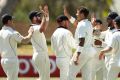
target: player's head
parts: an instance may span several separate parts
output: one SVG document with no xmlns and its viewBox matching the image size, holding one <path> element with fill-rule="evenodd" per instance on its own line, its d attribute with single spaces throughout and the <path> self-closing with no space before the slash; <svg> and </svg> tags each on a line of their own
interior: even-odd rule
<svg viewBox="0 0 120 80">
<path fill-rule="evenodd" d="M 58 16 L 56 20 L 59 26 L 62 26 L 67 28 L 71 25 L 70 24 L 68 17 L 64 16 L 65 15 L 61 15 L 59 16 Z"/>
<path fill-rule="evenodd" d="M 95 27 L 98 29 L 102 30 L 103 28 L 103 24 L 101 20 L 100 19 L 96 19 L 95 22 Z"/>
<path fill-rule="evenodd" d="M 111 12 L 110 14 L 109 12 L 107 19 L 108 27 L 114 27 L 113 20 L 119 15 L 115 12 Z"/>
<path fill-rule="evenodd" d="M 30 20 L 33 24 L 37 24 L 37 15 L 38 11 L 31 11 L 29 14 L 29 18 Z"/>
<path fill-rule="evenodd" d="M 101 20 L 100 19 L 96 19 L 95 22 L 95 23 L 101 25 L 99 24 L 103 24 Z"/>
<path fill-rule="evenodd" d="M 38 12 L 37 15 L 37 20 L 38 24 L 41 24 L 42 19 L 43 15 L 43 13 L 42 12 Z"/>
<path fill-rule="evenodd" d="M 5 25 L 12 26 L 13 24 L 13 17 L 12 16 L 8 14 L 4 14 L 1 19 L 4 26 Z"/>
<path fill-rule="evenodd" d="M 89 14 L 89 10 L 85 7 L 81 7 L 77 9 L 77 11 L 76 15 L 78 20 L 86 19 L 87 18 Z"/>
<path fill-rule="evenodd" d="M 114 19 L 114 23 L 115 27 L 120 29 L 120 16 L 118 16 Z"/>
</svg>

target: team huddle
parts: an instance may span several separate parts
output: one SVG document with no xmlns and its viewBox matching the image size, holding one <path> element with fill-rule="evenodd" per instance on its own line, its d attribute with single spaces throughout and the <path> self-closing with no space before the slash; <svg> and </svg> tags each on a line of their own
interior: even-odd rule
<svg viewBox="0 0 120 80">
<path fill-rule="evenodd" d="M 120 61 L 119 63 L 120 57 L 120 16 L 115 12 L 113 12 L 109 13 L 107 18 L 108 28 L 107 30 L 103 30 L 104 27 L 102 21 L 94 16 L 92 16 L 91 21 L 88 20 L 89 12 L 89 10 L 85 7 L 81 7 L 77 9 L 76 10 L 77 14 L 76 12 L 77 19 L 76 19 L 69 14 L 66 7 L 64 5 L 64 15 L 61 15 L 56 18 L 56 21 L 58 25 L 56 30 L 54 32 L 51 37 L 51 46 L 55 54 L 56 58 L 56 64 L 60 71 L 60 80 L 75 80 L 76 76 L 80 71 L 82 75 L 82 80 L 116 80 L 120 71 Z M 38 72 L 39 76 L 40 77 L 36 80 L 50 80 L 50 62 L 48 54 L 48 50 L 44 33 L 48 26 L 49 22 L 49 13 L 48 6 L 44 5 L 42 9 L 40 6 L 40 11 L 31 11 L 29 15 L 29 18 L 31 22 L 30 28 L 29 28 L 27 36 L 23 36 L 18 32 L 13 29 L 13 19 L 15 18 L 8 14 L 4 14 L 1 19 L 3 24 L 3 26 L 1 30 L 0 31 L 0 49 L 1 61 L 1 65 L 7 77 L 7 80 L 18 80 L 19 65 L 19 61 L 17 55 L 17 44 L 20 43 L 25 43 L 25 44 L 31 41 L 33 49 L 33 55 L 32 59 L 34 66 Z M 75 32 L 75 36 L 73 37 L 72 33 L 69 31 L 70 23 L 72 23 L 76 28 Z M 74 49 L 75 51 L 72 50 Z"/>
</svg>

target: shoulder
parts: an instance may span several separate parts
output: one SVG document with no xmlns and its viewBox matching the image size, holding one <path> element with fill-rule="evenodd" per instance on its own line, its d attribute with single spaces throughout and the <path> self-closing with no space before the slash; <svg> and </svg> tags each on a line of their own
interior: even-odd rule
<svg viewBox="0 0 120 80">
<path fill-rule="evenodd" d="M 19 32 L 14 30 L 13 33 L 14 34 L 21 34 Z"/>
<path fill-rule="evenodd" d="M 120 36 L 120 32 L 117 31 L 113 33 L 113 36 Z"/>
</svg>

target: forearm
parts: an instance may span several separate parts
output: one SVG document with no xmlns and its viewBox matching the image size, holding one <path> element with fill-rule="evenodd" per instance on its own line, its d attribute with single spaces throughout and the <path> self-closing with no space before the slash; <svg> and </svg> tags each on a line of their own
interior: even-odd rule
<svg viewBox="0 0 120 80">
<path fill-rule="evenodd" d="M 42 21 L 40 27 L 41 25 L 40 31 L 41 33 L 45 31 L 49 23 L 49 17 L 43 17 Z"/>
<path fill-rule="evenodd" d="M 49 22 L 49 17 L 44 18 L 46 19 L 45 26 L 45 31 L 47 29 Z"/>
<path fill-rule="evenodd" d="M 20 42 L 26 44 L 30 41 L 30 40 L 32 36 L 32 34 L 28 34 L 27 36 L 23 37 L 22 41 Z"/>
<path fill-rule="evenodd" d="M 110 52 L 112 49 L 112 47 L 106 47 L 105 49 L 101 50 L 104 54 Z"/>
</svg>

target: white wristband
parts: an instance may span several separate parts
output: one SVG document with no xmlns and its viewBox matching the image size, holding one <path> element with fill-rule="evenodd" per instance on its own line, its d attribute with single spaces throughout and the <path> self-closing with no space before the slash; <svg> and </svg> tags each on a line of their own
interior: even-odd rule
<svg viewBox="0 0 120 80">
<path fill-rule="evenodd" d="M 71 16 L 70 21 L 72 24 L 75 22 L 75 18 Z"/>
<path fill-rule="evenodd" d="M 46 21 L 49 21 L 49 17 L 46 17 Z"/>
<path fill-rule="evenodd" d="M 82 51 L 84 47 L 78 46 L 77 48 L 77 52 L 82 52 Z"/>
</svg>

